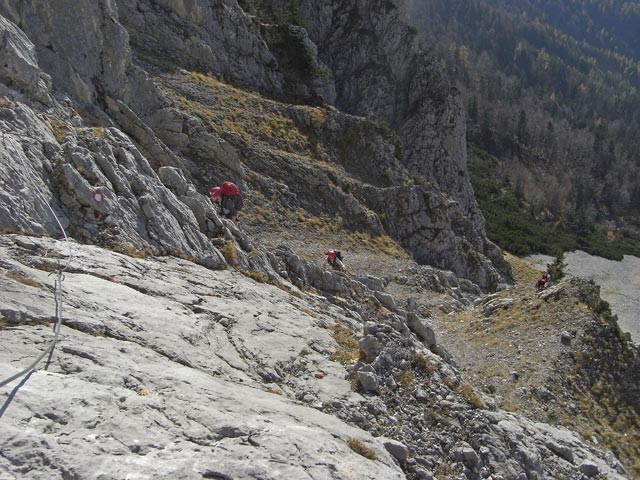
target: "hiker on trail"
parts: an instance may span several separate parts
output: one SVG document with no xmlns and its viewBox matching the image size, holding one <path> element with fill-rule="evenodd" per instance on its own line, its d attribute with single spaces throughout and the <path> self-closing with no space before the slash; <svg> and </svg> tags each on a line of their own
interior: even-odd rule
<svg viewBox="0 0 640 480">
<path fill-rule="evenodd" d="M 343 272 L 345 268 L 342 258 L 341 252 L 337 250 L 331 249 L 324 254 L 327 256 L 327 263 L 332 269 L 337 270 Z"/>
<path fill-rule="evenodd" d="M 231 182 L 224 182 L 221 187 L 215 186 L 210 189 L 210 197 L 212 202 L 219 205 L 220 209 L 219 213 L 229 220 L 236 221 L 239 213 L 243 206 L 243 198 L 241 193 L 237 186 Z"/>
<path fill-rule="evenodd" d="M 538 292 L 546 288 L 547 284 L 550 283 L 550 275 L 545 272 L 541 277 L 536 283 L 536 291 Z"/>
</svg>

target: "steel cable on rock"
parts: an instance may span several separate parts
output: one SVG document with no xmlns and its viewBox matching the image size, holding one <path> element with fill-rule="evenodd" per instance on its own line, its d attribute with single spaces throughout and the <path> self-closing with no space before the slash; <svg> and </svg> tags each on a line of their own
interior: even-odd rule
<svg viewBox="0 0 640 480">
<path fill-rule="evenodd" d="M 38 195 L 56 221 L 69 248 L 66 265 L 61 269 L 59 261 L 58 264 L 57 275 L 54 286 L 55 311 L 56 323 L 54 329 L 54 337 L 46 348 L 30 365 L 19 372 L 6 379 L 0 381 L 0 387 L 4 386 L 13 381 L 33 371 L 40 361 L 48 354 L 52 354 L 59 336 L 62 320 L 63 289 L 64 273 L 68 268 L 71 262 L 72 256 L 71 244 L 64 229 L 61 222 L 53 209 L 45 197 L 44 194 L 37 184 L 15 145 L 15 140 L 9 139 L 13 144 L 12 147 L 20 161 L 26 177 L 36 191 Z M 7 135 L 2 131 L 3 140 L 3 144 L 8 153 L 7 139 Z M 23 135 L 15 134 L 9 134 L 29 139 L 31 138 Z"/>
</svg>

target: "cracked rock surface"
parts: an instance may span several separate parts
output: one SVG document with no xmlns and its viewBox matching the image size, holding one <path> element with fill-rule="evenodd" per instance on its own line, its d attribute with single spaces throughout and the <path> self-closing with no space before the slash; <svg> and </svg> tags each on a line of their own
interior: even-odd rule
<svg viewBox="0 0 640 480">
<path fill-rule="evenodd" d="M 381 442 L 365 432 L 311 407 L 309 403 L 328 401 L 357 404 L 360 398 L 345 379 L 343 367 L 320 354 L 336 347 L 329 330 L 331 316 L 316 317 L 308 304 L 308 314 L 295 305 L 300 300 L 273 286 L 264 286 L 234 271 L 213 271 L 173 257 L 150 260 L 135 259 L 89 246 L 72 244 L 73 269 L 64 274 L 63 324 L 59 341 L 45 370 L 36 371 L 25 380 L 3 388 L 5 402 L 1 412 L 0 478 L 214 478 L 217 471 L 234 478 L 403 478 L 403 474 Z M 55 314 L 53 275 L 44 267 L 69 251 L 62 241 L 3 236 L 0 248 L 2 297 L 0 311 L 8 323 L 1 333 L 0 362 L 4 376 L 25 367 L 48 343 Z M 377 461 L 366 461 L 346 444 L 351 439 L 359 439 L 376 453 Z M 313 392 L 313 397 L 302 401 L 291 400 L 301 391 Z"/>
<path fill-rule="evenodd" d="M 573 432 L 496 409 L 495 400 L 464 383 L 455 366 L 436 352 L 441 350 L 418 316 L 373 303 L 370 289 L 353 279 L 325 286 L 331 293 L 319 294 L 307 285 L 323 286 L 323 278 L 332 275 L 285 252 L 278 252 L 294 282 L 257 282 L 238 269 L 214 270 L 174 257 L 133 258 L 95 246 L 17 235 L 1 235 L 0 240 L 0 316 L 0 369 L 3 379 L 22 370 L 50 344 L 55 317 L 55 270 L 69 263 L 62 280 L 62 325 L 55 351 L 34 372 L 1 388 L 0 479 L 92 478 L 377 479 L 428 479 L 447 471 L 468 479 L 545 478 L 552 474 L 579 479 L 587 469 L 594 478 L 623 479 L 626 471 L 611 453 L 588 446 Z M 374 306 L 367 310 L 353 300 L 358 297 Z M 339 363 L 336 355 L 354 355 Z"/>
</svg>

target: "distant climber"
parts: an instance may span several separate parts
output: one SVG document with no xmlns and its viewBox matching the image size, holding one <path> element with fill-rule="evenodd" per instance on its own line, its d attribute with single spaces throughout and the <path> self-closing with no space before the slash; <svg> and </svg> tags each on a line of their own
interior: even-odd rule
<svg viewBox="0 0 640 480">
<path fill-rule="evenodd" d="M 221 187 L 215 186 L 210 189 L 210 197 L 212 202 L 219 205 L 220 209 L 220 214 L 226 218 L 235 221 L 237 220 L 239 211 L 243 208 L 243 196 L 237 186 L 231 182 L 224 182 Z"/>
<path fill-rule="evenodd" d="M 345 272 L 345 267 L 342 256 L 341 252 L 337 250 L 331 249 L 324 254 L 327 256 L 327 264 L 333 269 L 341 272 Z"/>
<path fill-rule="evenodd" d="M 541 277 L 541 278 L 537 280 L 535 287 L 536 287 L 536 291 L 538 292 L 542 290 L 547 287 L 550 282 L 550 278 L 551 278 L 549 274 L 545 272 Z"/>
</svg>

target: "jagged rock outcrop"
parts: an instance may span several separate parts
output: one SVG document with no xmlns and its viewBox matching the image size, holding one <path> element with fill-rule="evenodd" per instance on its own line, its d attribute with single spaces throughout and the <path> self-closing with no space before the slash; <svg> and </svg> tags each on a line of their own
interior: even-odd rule
<svg viewBox="0 0 640 480">
<path fill-rule="evenodd" d="M 241 10 L 235 1 L 227 0 L 204 1 L 198 0 L 188 2 L 171 0 L 154 1 L 146 0 L 116 0 L 121 21 L 131 36 L 133 48 L 141 55 L 147 54 L 156 57 L 159 53 L 167 61 L 185 69 L 216 73 L 237 85 L 256 90 L 283 93 L 285 81 L 276 61 L 261 35 L 259 24 Z"/>
<path fill-rule="evenodd" d="M 471 279 L 484 289 L 494 290 L 502 277 L 486 256 L 476 250 L 470 239 L 475 235 L 473 231 L 468 231 L 468 236 L 458 236 L 455 231 L 461 227 L 454 219 L 462 214 L 457 203 L 452 201 L 444 195 L 417 185 L 410 187 L 393 187 L 383 190 L 366 189 L 366 195 L 373 210 L 384 212 L 384 223 L 387 231 L 403 245 L 407 250 L 411 251 L 418 262 L 453 271 L 459 276 Z M 486 245 L 496 249 L 495 255 L 501 255 L 497 248 L 491 244 Z M 452 256 L 451 251 L 461 252 Z"/>
<path fill-rule="evenodd" d="M 640 345 L 636 342 L 629 341 L 618 323 L 617 315 L 612 315 L 610 305 L 600 297 L 600 287 L 589 281 L 588 286 L 583 288 L 581 292 L 581 299 L 594 311 L 601 313 L 602 320 L 597 323 L 591 323 L 585 326 L 585 334 L 578 341 L 578 347 L 583 355 L 578 357 L 579 375 L 576 384 L 580 387 L 586 387 L 598 390 L 598 386 L 611 383 L 612 387 L 606 386 L 601 394 L 610 395 L 623 399 L 631 405 L 640 406 Z M 573 280 L 573 284 L 581 284 L 580 280 Z M 635 345 L 633 349 L 628 345 Z M 598 342 L 593 341 L 598 338 Z"/>
<path fill-rule="evenodd" d="M 134 74 L 128 44 L 128 34 L 118 20 L 118 13 L 115 3 L 111 0 L 81 0 L 62 8 L 47 1 L 35 0 L 27 2 L 14 2 L 6 0 L 0 4 L 0 13 L 20 28 L 27 34 L 37 56 L 38 65 L 51 76 L 57 89 L 71 96 L 94 113 L 99 114 L 99 110 L 93 108 L 103 95 L 108 94 L 112 95 L 116 94 L 133 98 L 127 76 Z"/>
<path fill-rule="evenodd" d="M 5 184 L 0 194 L 3 200 L 0 215 L 3 228 L 57 236 L 62 234 L 60 226 L 67 230 L 67 234 L 82 242 L 106 245 L 115 249 L 162 254 L 174 253 L 190 256 L 204 265 L 217 269 L 225 261 L 209 241 L 209 237 L 224 235 L 225 228 L 206 197 L 192 190 L 181 193 L 183 198 L 190 197 L 205 211 L 201 228 L 191 209 L 166 187 L 128 137 L 115 129 L 76 127 L 73 132 L 64 129 L 56 133 L 65 137 L 59 145 L 50 129 L 62 125 L 53 120 L 48 125 L 26 105 L 17 105 L 13 109 L 6 105 L 0 111 L 2 134 L 1 169 Z M 57 225 L 45 201 L 59 214 L 61 225 Z"/>
<path fill-rule="evenodd" d="M 403 162 L 411 173 L 421 177 L 436 186 L 456 203 L 455 207 L 439 211 L 441 216 L 446 216 L 451 227 L 447 247 L 450 252 L 462 252 L 460 245 L 465 242 L 480 254 L 476 264 L 462 265 L 456 262 L 457 253 L 440 258 L 436 263 L 449 263 L 448 268 L 465 277 L 477 279 L 478 264 L 487 264 L 486 256 L 502 274 L 508 274 L 509 269 L 497 247 L 485 238 L 483 218 L 476 203 L 468 176 L 464 113 L 459 95 L 450 87 L 436 60 L 418 44 L 415 30 L 408 26 L 405 2 L 374 1 L 365 3 L 354 0 L 350 2 L 302 1 L 300 11 L 312 38 L 318 46 L 319 56 L 330 68 L 334 75 L 337 94 L 336 105 L 349 112 L 386 121 L 398 132 L 404 146 Z M 416 237 L 398 235 L 399 240 L 421 261 L 430 263 L 434 260 L 425 256 L 423 247 L 416 248 Z M 442 243 L 442 237 L 435 241 L 428 234 L 420 243 L 430 249 L 441 250 L 437 243 Z M 496 276 L 496 272 L 483 271 L 482 276 Z"/>
<path fill-rule="evenodd" d="M 51 78 L 39 68 L 34 46 L 25 34 L 15 25 L 3 17 L 0 17 L 0 37 L 3 47 L 3 61 L 0 67 L 0 81 L 9 86 L 14 86 L 25 91 L 36 99 L 44 103 L 49 103 L 49 96 L 51 88 Z M 7 89 L 3 85 L 3 90 Z"/>
</svg>

